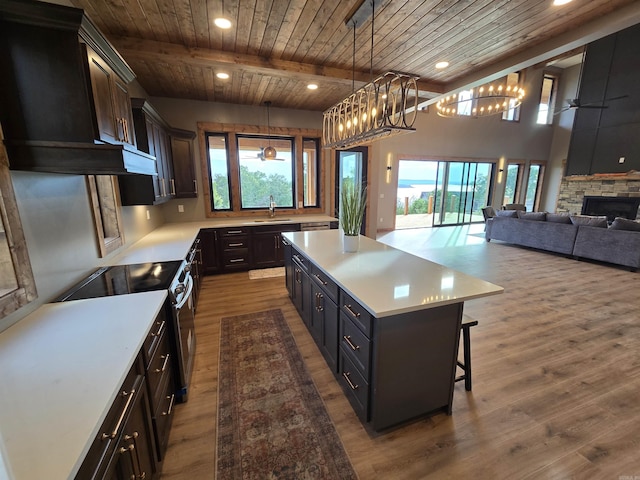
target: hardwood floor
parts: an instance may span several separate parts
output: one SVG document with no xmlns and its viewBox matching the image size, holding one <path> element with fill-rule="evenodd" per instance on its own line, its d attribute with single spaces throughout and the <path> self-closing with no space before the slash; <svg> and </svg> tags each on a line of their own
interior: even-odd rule
<svg viewBox="0 0 640 480">
<path fill-rule="evenodd" d="M 404 230 L 381 236 L 380 241 L 505 287 L 503 295 L 466 302 L 464 312 L 480 323 L 472 328 L 473 392 L 465 392 L 462 381 L 455 385 L 453 416 L 438 414 L 381 434 L 371 434 L 359 422 L 287 296 L 283 278 L 249 280 L 247 273 L 206 277 L 196 319 L 198 345 L 192 390 L 188 403 L 177 406 L 162 479 L 213 479 L 215 475 L 217 379 L 219 324 L 221 317 L 280 307 L 359 477 L 363 480 L 376 479 L 470 478 L 485 479 L 601 479 L 640 478 L 640 295 L 640 275 L 620 268 L 581 261 L 493 242 L 487 243 L 464 227 L 448 227 L 435 230 Z"/>
</svg>

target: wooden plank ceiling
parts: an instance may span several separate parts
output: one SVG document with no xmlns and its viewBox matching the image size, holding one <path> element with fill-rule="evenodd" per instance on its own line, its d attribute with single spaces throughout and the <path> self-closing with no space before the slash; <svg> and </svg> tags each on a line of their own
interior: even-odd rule
<svg viewBox="0 0 640 480">
<path fill-rule="evenodd" d="M 371 13 L 356 29 L 354 62 L 354 27 L 344 21 L 362 0 L 71 0 L 76 7 L 82 8 L 120 52 L 137 75 L 140 83 L 150 95 L 240 104 L 259 105 L 269 99 L 275 107 L 322 111 L 345 97 L 355 88 L 370 80 L 372 74 L 395 70 L 420 75 L 421 97 L 432 98 L 473 77 L 474 72 L 502 69 L 511 59 L 626 8 L 638 0 L 578 0 L 561 7 L 553 6 L 551 0 L 376 0 L 374 21 L 373 60 L 371 70 Z M 213 19 L 222 14 L 233 22 L 231 30 L 221 30 L 213 25 Z M 437 70 L 434 65 L 443 59 L 451 63 L 447 69 Z M 217 72 L 227 72 L 231 77 L 225 81 L 215 77 Z M 315 83 L 320 87 L 313 92 L 307 89 L 308 83 Z M 363 8 L 371 9 L 369 0 Z"/>
</svg>

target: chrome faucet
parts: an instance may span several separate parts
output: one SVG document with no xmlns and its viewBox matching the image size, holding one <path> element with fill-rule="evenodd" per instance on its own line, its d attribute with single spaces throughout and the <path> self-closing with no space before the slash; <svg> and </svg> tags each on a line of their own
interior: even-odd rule
<svg viewBox="0 0 640 480">
<path fill-rule="evenodd" d="M 269 200 L 269 206 L 268 208 L 269 212 L 269 216 L 270 218 L 274 218 L 275 216 L 275 207 L 276 205 L 274 200 L 273 195 L 270 195 Z"/>
</svg>

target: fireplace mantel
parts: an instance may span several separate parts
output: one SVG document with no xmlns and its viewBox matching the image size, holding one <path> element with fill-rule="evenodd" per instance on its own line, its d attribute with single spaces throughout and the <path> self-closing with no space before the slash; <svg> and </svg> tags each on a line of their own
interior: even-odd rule
<svg viewBox="0 0 640 480">
<path fill-rule="evenodd" d="M 622 173 L 600 173 L 589 175 L 578 175 L 566 176 L 562 179 L 565 181 L 581 181 L 604 180 L 640 180 L 640 172 L 633 170 L 628 171 L 630 172 Z"/>
</svg>

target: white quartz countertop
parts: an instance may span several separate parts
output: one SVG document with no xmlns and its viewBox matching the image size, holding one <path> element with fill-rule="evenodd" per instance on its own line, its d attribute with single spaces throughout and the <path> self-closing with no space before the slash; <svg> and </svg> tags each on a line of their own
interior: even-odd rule
<svg viewBox="0 0 640 480">
<path fill-rule="evenodd" d="M 0 480 L 60 480 L 74 477 L 125 377 L 132 365 L 167 295 L 166 291 L 149 292 L 58 303 L 46 304 L 0 334 Z"/>
<path fill-rule="evenodd" d="M 461 302 L 477 298 L 502 293 L 504 288 L 399 250 L 361 235 L 358 253 L 344 253 L 341 230 L 324 230 L 326 231 L 292 232 L 283 234 L 299 251 L 315 263 L 318 267 L 335 280 L 340 287 L 356 299 L 373 315 L 377 318 Z"/>
<path fill-rule="evenodd" d="M 337 221 L 334 217 L 323 215 L 284 215 L 276 218 L 260 217 L 237 217 L 226 219 L 214 219 L 196 222 L 172 223 L 166 224 L 154 230 L 116 256 L 106 261 L 104 265 L 119 265 L 177 260 L 181 260 L 185 258 L 200 229 L 248 226 L 255 227 L 259 226 L 280 224 L 284 225 L 290 224 Z"/>
</svg>

